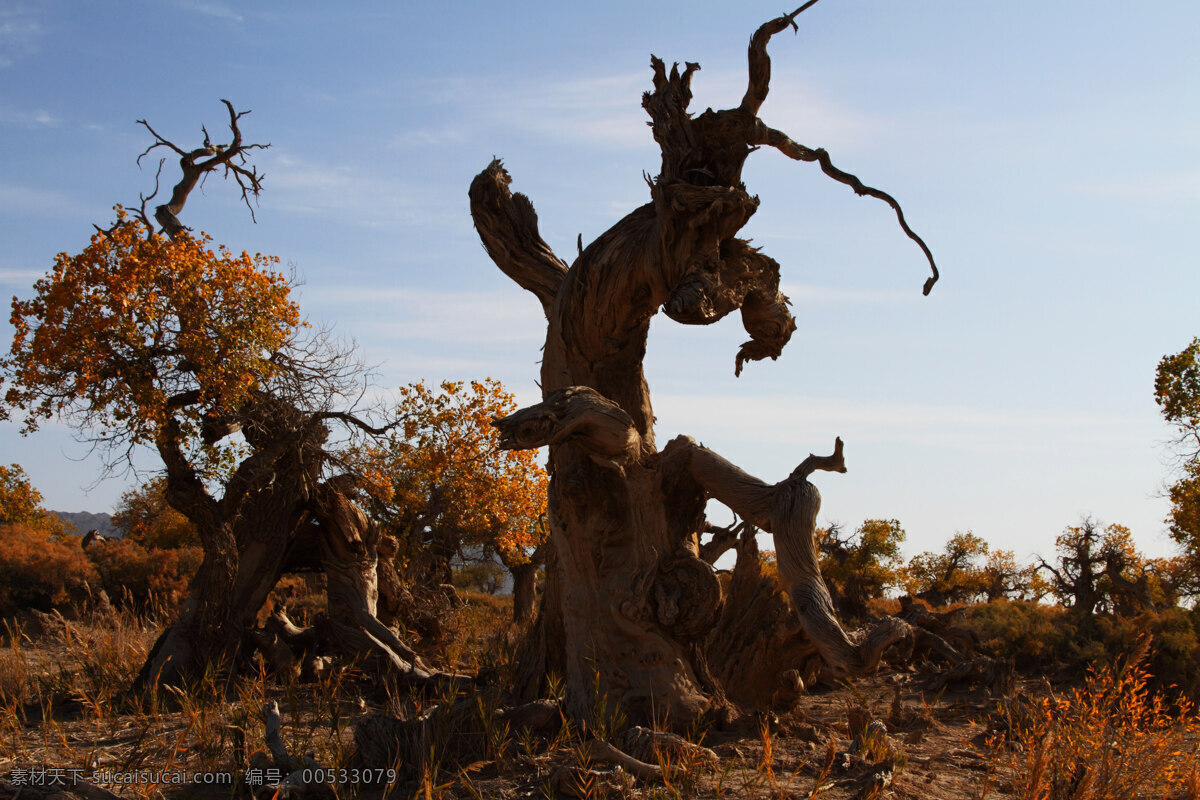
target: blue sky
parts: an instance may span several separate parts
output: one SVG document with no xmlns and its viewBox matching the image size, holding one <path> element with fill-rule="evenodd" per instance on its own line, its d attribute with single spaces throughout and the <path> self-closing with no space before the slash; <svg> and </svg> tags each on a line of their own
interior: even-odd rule
<svg viewBox="0 0 1200 800">
<path fill-rule="evenodd" d="M 988 0 L 825 0 L 799 17 L 800 31 L 772 41 L 773 82 L 760 116 L 804 144 L 828 148 L 836 164 L 896 196 L 937 257 L 944 277 L 928 299 L 919 295 L 927 266 L 887 208 L 771 151 L 752 155 L 744 179 L 763 205 L 744 232 L 780 262 L 800 328 L 778 362 L 753 363 L 735 380 L 732 361 L 743 336 L 735 319 L 702 329 L 655 319 L 647 361 L 661 441 L 687 432 L 766 480 L 782 479 L 809 451 L 828 452 L 836 434 L 845 438 L 848 474 L 819 476 L 825 522 L 897 517 L 908 531 L 910 552 L 937 548 L 956 531 L 971 530 L 1019 555 L 1052 551 L 1054 536 L 1085 513 L 1130 526 L 1145 551 L 1165 554 L 1163 485 L 1171 469 L 1151 388 L 1155 364 L 1199 335 L 1200 153 L 1200 7 L 1191 1 L 999 3 Z M 180 144 L 198 144 L 201 123 L 224 134 L 223 97 L 252 112 L 242 123 L 247 139 L 273 144 L 255 160 L 268 177 L 254 225 L 231 187 L 212 181 L 189 202 L 182 220 L 237 249 L 275 253 L 302 275 L 305 314 L 356 340 L 387 388 L 413 381 L 497 377 L 526 401 L 533 399 L 543 327 L 536 301 L 505 279 L 483 253 L 471 225 L 465 193 L 472 177 L 496 154 L 539 210 L 544 236 L 564 258 L 649 197 L 641 174 L 657 172 L 658 156 L 640 107 L 651 52 L 669 61 L 699 61 L 693 110 L 737 104 L 745 87 L 745 44 L 757 25 L 787 9 L 771 3 L 364 3 L 338 9 L 328 3 L 106 2 L 8 1 L 0 14 L 0 294 L 24 296 L 60 250 L 79 251 L 116 202 L 132 203 L 153 185 L 153 167 L 133 164 L 148 142 L 140 117 Z M 21 463 L 54 509 L 109 511 L 129 479 L 94 480 L 101 463 L 59 427 L 23 440 L 14 424 L 0 424 L 0 461 Z"/>
</svg>

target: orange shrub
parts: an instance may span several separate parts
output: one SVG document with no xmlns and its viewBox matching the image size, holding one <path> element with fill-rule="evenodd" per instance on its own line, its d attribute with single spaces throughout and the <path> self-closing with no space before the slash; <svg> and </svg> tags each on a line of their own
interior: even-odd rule
<svg viewBox="0 0 1200 800">
<path fill-rule="evenodd" d="M 202 559 L 202 550 L 196 546 L 167 549 L 145 548 L 135 542 L 126 540 L 111 540 L 88 548 L 87 556 L 95 565 L 101 584 L 114 604 L 129 601 L 145 607 L 154 598 L 172 607 L 176 606 L 186 594 L 188 586 Z"/>
<path fill-rule="evenodd" d="M 86 600 L 89 595 L 89 585 L 97 582 L 96 570 L 83 553 L 78 540 L 70 537 L 54 541 L 47 532 L 21 524 L 0 524 L 0 614 L 9 614 L 19 609 L 34 608 L 43 611 Z"/>
</svg>

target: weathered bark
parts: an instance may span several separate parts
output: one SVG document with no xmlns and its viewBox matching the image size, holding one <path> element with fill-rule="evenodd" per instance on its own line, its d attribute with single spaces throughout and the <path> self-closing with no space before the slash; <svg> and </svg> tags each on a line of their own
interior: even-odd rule
<svg viewBox="0 0 1200 800">
<path fill-rule="evenodd" d="M 376 614 L 380 621 L 391 627 L 400 617 L 407 604 L 411 604 L 412 598 L 403 585 L 395 565 L 395 560 L 398 550 L 398 543 L 395 537 L 380 533 L 376 547 L 377 554 L 376 577 L 378 588 L 378 598 Z"/>
<path fill-rule="evenodd" d="M 749 527 L 737 542 L 737 560 L 727 585 L 724 609 L 707 644 L 708 657 L 717 680 L 721 683 L 728 698 L 736 703 L 759 710 L 773 709 L 783 712 L 791 709 L 819 670 L 817 648 L 806 636 L 777 582 L 764 572 L 753 528 Z"/>
<path fill-rule="evenodd" d="M 654 90 L 642 99 L 662 154 L 661 172 L 651 184 L 651 202 L 630 213 L 584 249 L 568 270 L 541 240 L 530 201 L 509 191 L 510 178 L 496 160 L 475 179 L 470 190 L 472 214 L 486 249 L 504 272 L 537 297 L 549 321 L 541 374 L 544 402 L 498 422 L 508 448 L 549 445 L 551 553 L 539 623 L 529 639 L 521 674 L 531 680 L 557 670 L 565 678 L 567 711 L 583 717 L 596 686 L 637 720 L 662 719 L 685 725 L 709 706 L 699 643 L 715 623 L 721 604 L 719 586 L 709 564 L 698 556 L 704 506 L 711 496 L 723 501 L 742 517 L 788 541 L 793 597 L 808 633 L 830 663 L 849 674 L 872 668 L 885 644 L 900 633 L 895 624 L 860 643 L 851 642 L 836 621 L 816 565 L 811 535 L 819 496 L 803 476 L 771 486 L 749 476 L 688 439 L 676 439 L 660 453 L 655 446 L 650 398 L 642 366 L 650 320 L 659 309 L 683 324 L 711 324 L 738 309 L 750 338 L 735 356 L 735 373 L 748 361 L 777 357 L 797 326 L 779 289 L 780 264 L 735 236 L 759 206 L 740 181 L 745 158 L 758 146 L 768 144 L 794 159 L 819 162 L 827 175 L 900 208 L 893 199 L 833 167 L 824 151 L 809 150 L 765 125 L 756 115 L 767 94 L 771 67 L 765 48 L 773 35 L 792 25 L 795 13 L 763 24 L 749 45 L 749 87 L 740 107 L 693 117 L 687 111 L 696 64 L 667 72 L 662 61 L 652 57 Z"/>
<path fill-rule="evenodd" d="M 377 619 L 378 589 L 378 555 L 379 529 L 350 498 L 342 486 L 326 481 L 316 489 L 311 506 L 323 534 L 321 541 L 322 561 L 327 580 L 326 594 L 330 632 L 335 648 L 348 660 L 367 664 L 382 672 L 394 671 L 404 678 L 419 682 L 431 680 L 432 673 L 412 649 L 402 642 L 394 631 Z"/>
<path fill-rule="evenodd" d="M 704 494 L 686 473 L 686 460 L 662 454 L 639 463 L 643 446 L 628 414 L 590 388 L 574 387 L 550 393 L 545 402 L 497 422 L 505 447 L 534 447 L 551 443 L 550 519 L 557 563 L 548 566 L 562 596 L 557 606 L 565 641 L 546 643 L 564 663 L 568 711 L 581 717 L 587 713 L 589 688 L 598 679 L 602 691 L 640 720 L 656 717 L 687 722 L 708 704 L 692 668 L 688 643 L 703 637 L 715 619 L 721 592 L 710 566 L 698 558 L 695 532 L 702 518 Z M 555 483 L 566 473 L 576 478 L 564 487 Z"/>
<path fill-rule="evenodd" d="M 508 568 L 513 580 L 513 622 L 520 624 L 525 624 L 533 620 L 536 609 L 536 577 L 540 564 L 535 561 L 531 560 Z"/>
<path fill-rule="evenodd" d="M 588 494 L 580 491 L 574 506 L 558 502 L 552 485 L 551 514 L 568 531 L 587 531 L 587 525 L 600 521 L 606 536 L 587 563 L 580 556 L 565 573 L 566 596 L 562 608 L 568 642 L 576 625 L 586 632 L 592 651 L 567 654 L 568 689 L 574 676 L 593 673 L 627 705 L 643 698 L 636 692 L 648 690 L 655 709 L 683 712 L 699 680 L 694 670 L 700 666 L 685 645 L 703 638 L 711 629 L 721 608 L 721 593 L 708 563 L 698 557 L 697 531 L 703 500 L 714 497 L 758 528 L 775 535 L 781 579 L 805 636 L 835 675 L 859 675 L 874 671 L 885 648 L 910 633 L 904 622 L 890 617 L 854 640 L 841 627 L 819 570 L 814 533 L 821 496 L 807 479 L 814 470 L 845 472 L 840 438 L 831 457 L 808 456 L 785 481 L 770 486 L 686 437 L 675 438 L 654 458 L 638 463 L 639 443 L 632 419 L 613 403 L 587 387 L 572 387 L 551 393 L 545 401 L 497 421 L 504 448 L 567 447 L 588 467 Z M 667 558 L 654 551 L 642 555 L 645 572 L 629 570 L 629 559 L 640 553 L 641 543 L 618 535 L 636 512 L 640 535 L 675 532 L 679 538 Z M 594 490 L 615 478 L 624 478 L 627 493 L 646 498 L 648 507 L 632 508 Z M 663 683 L 664 676 L 646 668 L 645 650 L 629 649 L 639 640 L 662 660 L 671 653 L 674 682 Z M 693 515 L 689 518 L 663 518 L 661 507 Z M 669 686 L 673 691 L 652 692 L 653 686 Z M 647 683 L 627 683 L 631 675 Z"/>
<path fill-rule="evenodd" d="M 178 617 L 157 640 L 135 682 L 134 691 L 143 691 L 157 684 L 176 685 L 203 673 L 209 665 L 235 670 L 248 651 L 258 612 L 281 575 L 290 543 L 307 520 L 306 504 L 319 476 L 321 459 L 318 454 L 326 436 L 323 426 L 309 427 L 299 412 L 264 395 L 244 409 L 244 431 L 255 452 L 236 469 L 219 501 L 210 496 L 186 456 L 174 426 L 167 424 L 157 446 L 167 470 L 167 501 L 196 525 L 205 554 Z"/>
<path fill-rule="evenodd" d="M 322 560 L 327 579 L 327 592 L 329 636 L 336 650 L 345 660 L 374 667 L 379 673 L 393 676 L 410 685 L 427 686 L 437 682 L 465 687 L 473 682 L 471 677 L 431 669 L 411 647 L 377 617 L 380 529 L 349 496 L 348 488 L 353 479 L 343 478 L 322 483 L 313 494 L 313 512 L 322 530 Z"/>
</svg>

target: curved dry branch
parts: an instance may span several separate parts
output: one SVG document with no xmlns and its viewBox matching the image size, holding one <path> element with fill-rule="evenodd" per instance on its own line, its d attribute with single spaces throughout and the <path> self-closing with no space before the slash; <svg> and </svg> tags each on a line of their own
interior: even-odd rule
<svg viewBox="0 0 1200 800">
<path fill-rule="evenodd" d="M 818 456 L 811 454 L 790 474 L 789 480 L 804 480 L 815 471 L 827 471 L 845 473 L 846 469 L 843 452 L 843 442 L 840 437 L 836 437 L 834 451 L 830 456 Z"/>
<path fill-rule="evenodd" d="M 749 82 L 747 91 L 739 108 L 755 116 L 768 95 L 770 76 L 770 61 L 766 48 L 772 36 L 790 27 L 794 30 L 798 30 L 794 19 L 801 13 L 816 3 L 819 0 L 810 0 L 790 14 L 779 17 L 760 26 L 752 37 L 748 50 L 749 71 Z"/>
<path fill-rule="evenodd" d="M 203 125 L 204 142 L 201 147 L 187 151 L 162 136 L 144 119 L 137 121 L 155 137 L 155 141 L 136 159 L 139 166 L 142 158 L 159 147 L 165 147 L 178 155 L 183 176 L 173 189 L 169 202 L 155 208 L 155 218 L 169 237 L 173 238 L 188 229 L 178 219 L 190 193 L 201 180 L 210 172 L 223 168 L 226 177 L 232 176 L 240 187 L 242 199 L 254 219 L 254 209 L 250 201 L 251 195 L 257 197 L 261 190 L 264 177 L 255 167 L 245 167 L 247 151 L 269 148 L 270 144 L 248 144 L 243 141 L 238 121 L 250 111 L 237 112 L 230 101 L 221 99 L 229 114 L 229 122 L 232 138 L 229 144 L 214 144 Z M 145 213 L 145 204 L 158 193 L 158 175 L 155 190 L 149 197 L 143 197 L 141 219 L 149 226 Z"/>
<path fill-rule="evenodd" d="M 820 493 L 806 478 L 815 470 L 845 472 L 842 441 L 838 437 L 832 456 L 808 456 L 785 481 L 772 485 L 750 475 L 720 456 L 686 437 L 678 437 L 667 448 L 687 447 L 690 451 L 688 469 L 692 476 L 711 496 L 728 506 L 747 521 L 774 535 L 782 585 L 789 595 L 801 626 L 830 668 L 839 675 L 862 675 L 874 671 L 886 647 L 908 635 L 910 628 L 900 619 L 887 618 L 862 635 L 852 638 L 840 624 L 832 600 L 820 572 L 815 540 L 816 521 L 820 506 Z"/>
<path fill-rule="evenodd" d="M 558 258 L 540 236 L 536 211 L 527 196 L 510 191 L 511 178 L 498 158 L 472 180 L 469 192 L 471 213 L 477 230 L 488 254 L 501 270 L 523 288 L 534 294 L 539 300 L 547 317 L 568 268 L 565 262 Z"/>
<path fill-rule="evenodd" d="M 381 436 L 403 423 L 403 419 L 397 419 L 387 424 L 380 426 L 374 426 L 351 413 L 342 411 L 327 411 L 316 413 L 311 416 L 311 420 L 315 423 L 328 420 L 341 422 L 347 426 L 355 428 L 373 436 Z"/>
<path fill-rule="evenodd" d="M 870 196 L 883 201 L 891 207 L 896 214 L 899 224 L 907 236 L 918 245 L 926 257 L 931 269 L 932 274 L 923 287 L 923 294 L 927 296 L 939 278 L 939 273 L 932 252 L 924 241 L 908 224 L 900 204 L 890 194 L 866 185 L 857 177 L 834 166 L 827 151 L 821 148 L 813 149 L 795 142 L 783 132 L 764 126 L 754 143 L 772 146 L 792 159 L 807 162 L 818 162 L 824 174 L 838 182 L 851 187 L 858 196 Z"/>
</svg>

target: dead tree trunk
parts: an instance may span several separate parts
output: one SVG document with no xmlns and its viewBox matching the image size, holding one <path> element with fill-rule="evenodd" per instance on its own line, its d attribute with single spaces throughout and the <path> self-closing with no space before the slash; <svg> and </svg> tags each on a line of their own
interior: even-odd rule
<svg viewBox="0 0 1200 800">
<path fill-rule="evenodd" d="M 541 376 L 544 402 L 497 422 L 509 448 L 549 445 L 551 554 L 541 618 L 527 655 L 541 660 L 523 671 L 528 678 L 553 670 L 565 678 L 568 711 L 582 717 L 595 686 L 639 720 L 666 719 L 685 725 L 709 705 L 695 646 L 709 632 L 721 609 L 720 588 L 710 565 L 698 556 L 705 502 L 714 496 L 750 522 L 788 541 L 791 590 L 806 631 L 826 659 L 848 673 L 872 668 L 884 643 L 898 632 L 891 628 L 861 645 L 850 641 L 838 625 L 815 562 L 811 537 L 819 497 L 806 476 L 827 462 L 818 459 L 777 485 L 760 482 L 684 436 L 660 451 L 655 446 L 650 398 L 642 367 L 650 319 L 659 309 L 683 324 L 711 324 L 738 309 L 750 338 L 736 354 L 735 373 L 748 361 L 778 357 L 796 327 L 779 286 L 779 264 L 735 236 L 759 206 L 740 181 L 744 160 L 758 146 L 769 145 L 796 160 L 818 162 L 826 174 L 895 207 L 902 226 L 916 241 L 893 199 L 834 167 L 824 151 L 805 148 L 756 117 L 769 88 L 770 64 L 766 49 L 771 36 L 793 25 L 794 14 L 765 23 L 750 41 L 748 90 L 739 107 L 692 117 L 687 111 L 696 64 L 667 72 L 662 61 L 652 57 L 654 91 L 642 98 L 663 156 L 661 172 L 651 185 L 651 202 L 630 213 L 579 254 L 569 269 L 539 237 L 536 214 L 527 198 L 509 193 L 510 178 L 497 160 L 474 179 L 470 193 L 473 216 L 484 245 L 499 268 L 538 298 L 549 323 Z"/>
<path fill-rule="evenodd" d="M 536 579 L 538 570 L 541 566 L 542 558 L 539 553 L 527 561 L 517 564 L 505 565 L 513 579 L 513 622 L 520 624 L 530 623 L 533 619 L 536 611 Z"/>
<path fill-rule="evenodd" d="M 440 676 L 425 665 L 416 653 L 376 616 L 379 595 L 378 568 L 380 531 L 378 527 L 349 496 L 349 479 L 334 479 L 320 485 L 314 493 L 313 512 L 321 531 L 322 566 L 327 577 L 327 600 L 330 637 L 339 653 L 349 661 L 374 666 L 379 673 L 392 673 L 411 683 L 426 683 Z"/>
</svg>

